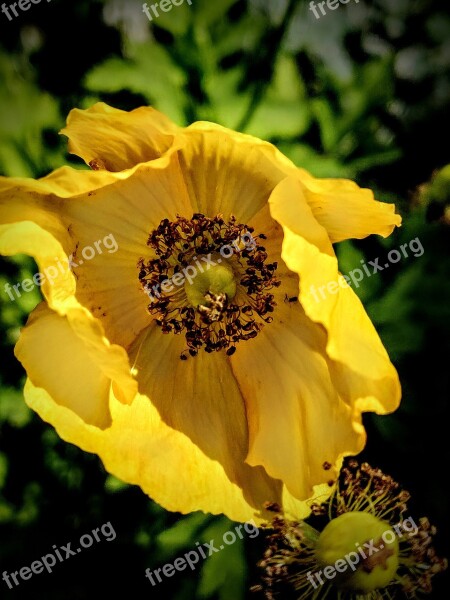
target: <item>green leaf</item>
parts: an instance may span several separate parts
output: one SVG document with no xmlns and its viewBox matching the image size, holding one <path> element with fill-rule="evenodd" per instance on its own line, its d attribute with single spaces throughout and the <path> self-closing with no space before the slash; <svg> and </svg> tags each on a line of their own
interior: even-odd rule
<svg viewBox="0 0 450 600">
<path fill-rule="evenodd" d="M 207 27 L 217 22 L 217 21 L 222 20 L 232 6 L 238 2 L 238 0 L 192 0 L 195 16 L 195 22 L 202 26 Z"/>
<path fill-rule="evenodd" d="M 5 422 L 9 423 L 12 427 L 21 428 L 25 427 L 31 420 L 33 414 L 24 401 L 23 393 L 14 388 L 1 386 L 0 389 L 0 423 Z"/>
<path fill-rule="evenodd" d="M 186 32 L 193 19 L 193 8 L 185 0 L 184 3 L 179 6 L 171 5 L 172 9 L 168 12 L 158 11 L 159 15 L 157 18 L 153 16 L 153 13 L 150 9 L 150 13 L 153 17 L 152 24 L 168 31 L 175 36 L 183 36 Z M 154 4 L 150 0 L 149 5 Z"/>
<path fill-rule="evenodd" d="M 420 288 L 424 275 L 423 266 L 418 263 L 402 271 L 402 275 L 393 282 L 382 297 L 369 303 L 367 307 L 367 312 L 376 325 L 392 359 L 396 360 L 403 355 L 416 352 L 422 345 L 425 332 L 425 322 L 420 322 L 414 317 L 417 306 L 416 290 Z"/>
<path fill-rule="evenodd" d="M 130 485 L 124 482 L 112 475 L 108 475 L 105 481 L 105 490 L 111 493 L 115 493 L 120 492 L 130 487 Z"/>
<path fill-rule="evenodd" d="M 4 486 L 6 479 L 8 471 L 8 459 L 5 453 L 1 452 L 0 453 L 0 488 L 1 490 Z"/>
<path fill-rule="evenodd" d="M 426 201 L 434 201 L 440 203 L 450 203 L 450 165 L 447 165 L 434 175 L 430 183 L 425 186 L 422 193 L 423 197 Z"/>
<path fill-rule="evenodd" d="M 245 592 L 246 569 L 243 542 L 234 532 L 233 523 L 227 519 L 223 518 L 213 524 L 205 533 L 204 541 L 209 542 L 214 539 L 214 545 L 219 551 L 212 554 L 203 564 L 197 593 L 200 598 L 209 598 L 216 597 L 220 600 L 240 600 L 244 598 Z M 228 545 L 222 544 L 223 536 L 228 532 L 233 532 L 236 539 L 233 544 Z"/>
<path fill-rule="evenodd" d="M 160 45 L 153 43 L 139 44 L 130 46 L 128 60 L 116 58 L 110 59 L 92 69 L 85 78 L 85 86 L 91 91 L 99 93 L 104 92 L 117 92 L 127 89 L 132 92 L 143 95 L 148 102 L 167 115 L 180 125 L 184 124 L 184 113 L 183 108 L 186 102 L 184 87 L 187 81 L 187 76 L 176 64 L 165 49 Z"/>
<path fill-rule="evenodd" d="M 162 532 L 157 538 L 159 552 L 158 553 L 160 560 L 165 560 L 178 554 L 185 549 L 193 546 L 198 535 L 199 530 L 209 522 L 210 518 L 203 513 L 198 512 L 182 518 L 171 527 Z"/>
<path fill-rule="evenodd" d="M 274 77 L 268 88 L 264 98 L 256 110 L 246 129 L 246 133 L 265 139 L 282 137 L 291 138 L 298 136 L 306 132 L 310 124 L 311 118 L 311 113 L 304 86 L 293 58 L 289 56 L 281 54 L 278 59 L 275 68 Z"/>
<path fill-rule="evenodd" d="M 338 140 L 338 130 L 336 121 L 336 117 L 329 103 L 324 99 L 317 98 L 311 101 L 311 107 L 314 115 L 319 125 L 322 145 L 325 151 L 330 152 L 334 147 Z"/>
<path fill-rule="evenodd" d="M 320 154 L 309 146 L 304 144 L 292 144 L 283 142 L 276 145 L 280 150 L 298 166 L 307 170 L 317 177 L 333 177 L 354 178 L 355 174 L 351 167 L 343 164 L 337 159 L 331 156 Z"/>
<path fill-rule="evenodd" d="M 358 282 L 358 287 L 351 281 L 350 285 L 354 291 L 363 302 L 374 296 L 379 289 L 382 283 L 379 277 L 373 277 L 369 276 L 364 272 L 361 261 L 367 262 L 365 255 L 353 245 L 351 241 L 345 241 L 336 245 L 336 251 L 338 258 L 340 272 L 348 277 L 352 270 L 360 269 L 364 275 L 362 280 Z"/>
<path fill-rule="evenodd" d="M 57 102 L 48 94 L 39 89 L 34 82 L 34 72 L 30 70 L 25 70 L 16 57 L 6 55 L 0 52 L 0 136 L 2 143 L 0 147 L 0 171 L 9 176 L 19 176 L 32 177 L 43 171 L 47 171 L 65 164 L 62 152 L 58 151 L 51 151 L 44 145 L 43 134 L 44 129 L 59 130 L 63 124 L 59 114 Z"/>
</svg>

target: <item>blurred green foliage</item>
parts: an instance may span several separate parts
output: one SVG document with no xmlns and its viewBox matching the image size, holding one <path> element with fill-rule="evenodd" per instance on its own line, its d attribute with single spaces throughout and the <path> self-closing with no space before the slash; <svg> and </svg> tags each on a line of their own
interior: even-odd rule
<svg viewBox="0 0 450 600">
<path fill-rule="evenodd" d="M 369 416 L 365 421 L 370 439 L 362 457 L 397 478 L 413 493 L 415 514 L 426 514 L 440 527 L 439 550 L 448 552 L 447 496 L 443 486 L 449 462 L 447 438 L 449 386 L 450 324 L 450 192 L 449 113 L 450 17 L 443 1 L 398 0 L 352 3 L 316 21 L 303 0 L 195 0 L 190 8 L 186 3 L 149 23 L 139 2 L 124 0 L 55 0 L 35 6 L 11 22 L 0 14 L 0 173 L 10 176 L 42 176 L 62 164 L 83 165 L 67 153 L 65 139 L 57 135 L 69 110 L 102 100 L 124 110 L 151 103 L 182 126 L 196 120 L 209 120 L 273 141 L 291 160 L 318 176 L 351 178 L 375 190 L 380 200 L 395 201 L 404 218 L 403 227 L 386 240 L 376 238 L 340 244 L 337 249 L 344 274 L 418 237 L 425 250 L 422 257 L 410 256 L 373 277 L 366 277 L 357 290 L 399 371 L 405 395 L 400 410 L 390 417 Z M 197 514 L 183 516 L 165 512 L 136 489 L 105 473 L 99 460 L 60 440 L 23 402 L 24 372 L 12 353 L 21 325 L 40 298 L 35 290 L 11 303 L 3 286 L 33 275 L 36 267 L 28 257 L 0 258 L 1 373 L 0 378 L 0 568 L 12 572 L 50 552 L 52 544 L 64 544 L 110 520 L 117 533 L 117 540 L 102 543 L 11 591 L 0 581 L 1 598 L 85 600 L 113 592 L 152 598 L 237 600 L 249 596 L 247 589 L 256 576 L 255 564 L 262 551 L 262 537 L 240 540 L 205 562 L 194 572 L 182 572 L 153 589 L 144 576 L 145 567 L 156 568 L 203 542 L 220 537 L 234 525 L 225 518 Z M 442 577 L 432 597 L 444 597 L 447 581 Z"/>
</svg>

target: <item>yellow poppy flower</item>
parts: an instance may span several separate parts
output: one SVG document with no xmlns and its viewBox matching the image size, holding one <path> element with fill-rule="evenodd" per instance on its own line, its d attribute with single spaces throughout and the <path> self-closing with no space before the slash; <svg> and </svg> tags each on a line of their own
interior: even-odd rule
<svg viewBox="0 0 450 600">
<path fill-rule="evenodd" d="M 69 139 L 69 148 L 93 167 L 90 172 L 64 167 L 39 180 L 0 179 L 0 253 L 28 253 L 34 257 L 44 278 L 38 279 L 45 299 L 30 316 L 15 349 L 28 375 L 25 391 L 26 402 L 66 440 L 100 456 L 109 472 L 141 489 L 167 509 L 184 513 L 195 510 L 225 514 L 235 520 L 259 519 L 265 501 L 277 502 L 301 516 L 309 513 L 307 499 L 318 494 L 328 495 L 344 455 L 359 453 L 366 440 L 360 417 L 363 411 L 390 412 L 397 407 L 401 392 L 397 374 L 358 298 L 348 286 L 316 302 L 309 289 L 340 281 L 332 243 L 349 238 L 361 238 L 373 233 L 387 237 L 401 221 L 393 206 L 375 201 L 372 193 L 347 180 L 318 180 L 294 165 L 270 144 L 205 121 L 180 129 L 152 108 L 142 108 L 126 113 L 99 103 L 88 110 L 72 110 L 64 133 Z"/>
</svg>

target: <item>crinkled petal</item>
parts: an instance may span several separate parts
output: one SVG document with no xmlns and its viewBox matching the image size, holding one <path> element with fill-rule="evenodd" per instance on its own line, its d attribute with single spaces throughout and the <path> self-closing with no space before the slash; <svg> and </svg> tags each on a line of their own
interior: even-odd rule
<svg viewBox="0 0 450 600">
<path fill-rule="evenodd" d="M 24 293 L 23 283 L 26 287 L 36 285 L 41 286 L 42 292 L 49 302 L 50 306 L 64 314 L 65 310 L 64 306 L 68 299 L 72 298 L 75 291 L 75 279 L 68 266 L 67 257 L 58 239 L 48 231 L 31 221 L 20 221 L 0 225 L 0 254 L 9 256 L 22 253 L 34 257 L 39 267 L 39 272 L 35 274 L 30 282 L 13 282 L 7 284 L 11 300 Z M 52 229 L 52 221 L 50 217 L 48 229 Z M 59 226 L 55 224 L 55 229 L 62 231 Z M 3 215 L 0 206 L 0 222 Z"/>
<path fill-rule="evenodd" d="M 34 387 L 29 380 L 25 387 L 25 397 L 28 405 L 46 421 L 52 424 L 63 439 L 76 445 L 86 451 L 98 454 L 104 463 L 106 470 L 126 482 L 138 485 L 153 499 L 168 510 L 184 513 L 201 510 L 215 514 L 224 513 L 234 520 L 246 521 L 255 517 L 256 509 L 246 502 L 239 487 L 228 479 L 220 463 L 207 457 L 187 436 L 165 424 L 156 409 L 146 396 L 138 395 L 130 406 L 125 407 L 111 394 L 110 401 L 112 424 L 108 429 L 102 430 L 85 423 L 77 414 L 63 406 L 57 404 L 46 390 Z"/>
<path fill-rule="evenodd" d="M 104 337 L 98 323 L 82 308 L 73 308 L 64 318 L 50 309 L 45 303 L 41 303 L 30 316 L 27 324 L 22 330 L 15 351 L 17 357 L 22 363 L 30 379 L 35 386 L 47 390 L 57 404 L 68 408 L 89 424 L 103 429 L 111 425 L 111 417 L 109 409 L 109 395 L 111 384 L 115 385 L 116 395 L 121 401 L 127 403 L 132 401 L 137 391 L 137 387 L 129 372 L 128 358 L 124 350 L 118 346 L 112 346 Z"/>
<path fill-rule="evenodd" d="M 83 193 L 100 188 L 119 179 L 127 176 L 127 174 L 115 174 L 104 171 L 95 171 L 75 169 L 67 165 L 57 169 L 46 176 L 38 179 L 15 177 L 0 177 L 0 191 L 3 199 L 16 197 L 31 192 L 36 192 L 41 195 L 54 195 L 61 198 L 68 198 Z"/>
<path fill-rule="evenodd" d="M 28 405 L 53 426 L 62 438 L 86 451 L 98 454 L 104 463 L 106 470 L 126 482 L 138 485 L 154 500 L 169 510 L 185 513 L 201 510 L 215 514 L 223 513 L 235 521 L 261 521 L 268 518 L 261 507 L 264 500 L 283 502 L 285 507 L 301 517 L 310 513 L 309 505 L 294 498 L 281 482 L 268 477 L 260 466 L 255 468 L 242 464 L 235 470 L 249 475 L 249 480 L 235 481 L 228 471 L 229 463 L 224 464 L 210 455 L 211 448 L 223 446 L 223 442 L 215 439 L 214 431 L 203 429 L 202 433 L 206 443 L 198 444 L 183 432 L 169 424 L 146 395 L 138 394 L 129 406 L 119 402 L 112 387 L 109 394 L 110 426 L 104 430 L 85 419 L 90 409 L 92 415 L 98 407 L 104 407 L 108 385 L 95 377 L 95 367 L 67 332 L 62 318 L 43 309 L 43 314 L 36 314 L 36 321 L 41 320 L 51 347 L 59 348 L 61 341 L 67 346 L 67 352 L 52 352 L 50 358 L 42 358 L 40 331 L 25 332 L 18 352 L 30 375 L 24 391 Z M 203 392 L 190 409 L 185 403 L 177 413 L 177 418 L 187 411 L 186 419 L 192 419 L 192 412 L 202 419 L 197 428 L 217 425 L 217 417 L 210 411 L 215 398 L 218 402 L 217 391 L 222 389 L 222 401 L 230 400 L 229 382 L 216 386 L 212 378 L 204 383 L 213 396 L 206 399 L 207 405 L 203 406 L 199 400 L 206 400 Z M 71 351 L 75 351 L 74 372 L 66 371 L 65 362 Z M 228 419 L 220 428 L 228 427 L 227 440 L 237 426 Z M 53 374 L 58 371 L 64 372 L 64 384 L 58 384 Z M 87 373 L 86 383 L 78 382 L 80 370 Z M 327 490 L 321 485 L 315 489 L 317 494 L 326 494 Z M 73 388 L 73 395 L 67 391 L 71 384 Z M 241 450 L 230 450 L 237 455 Z M 35 322 L 31 327 L 40 327 Z"/>
<path fill-rule="evenodd" d="M 316 179 L 304 170 L 299 169 L 300 178 L 304 188 L 304 196 L 312 211 L 315 218 L 326 230 L 332 243 L 354 238 L 361 239 L 375 233 L 384 237 L 390 236 L 395 227 L 401 226 L 401 216 L 395 213 L 395 205 L 376 201 L 372 191 L 368 189 L 360 188 L 355 182 L 344 179 Z"/>
<path fill-rule="evenodd" d="M 178 128 L 165 115 L 150 107 L 141 107 L 128 112 L 113 108 L 103 103 L 98 103 L 86 110 L 73 109 L 68 116 L 67 125 L 61 132 L 69 138 L 69 151 L 79 156 L 94 169 L 105 169 L 109 171 L 119 171 L 130 168 L 139 163 L 153 160 L 163 155 L 171 145 Z"/>
<path fill-rule="evenodd" d="M 300 281 L 299 298 L 307 316 L 313 321 L 322 324 L 325 328 L 328 336 L 326 350 L 329 357 L 369 381 L 379 381 L 377 402 L 372 399 L 368 404 L 369 409 L 381 413 L 390 412 L 398 406 L 400 395 L 400 387 L 398 376 L 376 331 L 357 296 L 349 286 L 342 287 L 343 280 L 339 275 L 337 261 L 324 228 L 318 224 L 305 200 L 301 184 L 293 178 L 288 178 L 279 184 L 270 198 L 271 215 L 282 225 L 284 233 L 282 257 L 291 271 L 298 273 Z M 328 293 L 327 285 L 334 282 L 333 293 Z"/>
</svg>

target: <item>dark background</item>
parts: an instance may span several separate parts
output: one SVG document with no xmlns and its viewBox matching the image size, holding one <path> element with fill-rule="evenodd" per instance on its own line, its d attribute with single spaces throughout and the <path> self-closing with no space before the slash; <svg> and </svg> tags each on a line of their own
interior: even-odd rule
<svg viewBox="0 0 450 600">
<path fill-rule="evenodd" d="M 437 548 L 448 557 L 449 398 L 450 200 L 450 136 L 450 17 L 446 2 L 405 0 L 350 3 L 315 20 L 306 2 L 273 0 L 194 0 L 191 8 L 186 3 L 150 23 L 142 11 L 142 3 L 122 0 L 43 0 L 10 21 L 0 12 L 0 174 L 39 177 L 64 164 L 83 165 L 67 152 L 65 139 L 58 134 L 71 107 L 87 107 L 100 100 L 126 110 L 151 103 L 182 126 L 196 120 L 210 120 L 272 141 L 298 165 L 318 176 L 348 177 L 374 190 L 380 200 L 395 202 L 405 222 L 388 240 L 373 236 L 367 240 L 340 244 L 337 249 L 343 274 L 419 236 L 425 252 L 422 257 L 407 257 L 376 276 L 364 279 L 358 292 L 401 375 L 404 402 L 396 413 L 386 417 L 366 416 L 369 441 L 362 457 L 400 481 L 413 495 L 409 513 L 417 518 L 426 514 L 438 528 Z M 149 500 L 138 488 L 123 484 L 105 472 L 99 459 L 61 441 L 53 430 L 27 409 L 22 396 L 24 371 L 12 354 L 20 327 L 40 297 L 33 291 L 12 303 L 3 291 L 4 284 L 32 276 L 36 267 L 28 257 L 0 258 L 1 373 L 0 378 L 0 571 L 16 571 L 61 546 L 110 521 L 118 535 L 114 541 L 98 543 L 54 568 L 54 573 L 35 575 L 11 592 L 0 579 L 0 598 L 32 600 L 83 600 L 114 593 L 134 598 L 209 599 L 234 600 L 249 597 L 248 585 L 255 582 L 255 564 L 262 551 L 262 537 L 232 545 L 191 573 L 180 573 L 154 589 L 144 577 L 145 567 L 152 569 L 235 526 L 226 519 L 198 514 L 183 516 L 167 512 Z M 431 598 L 448 598 L 448 578 L 440 575 Z"/>
</svg>

